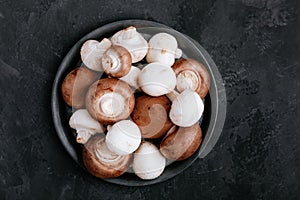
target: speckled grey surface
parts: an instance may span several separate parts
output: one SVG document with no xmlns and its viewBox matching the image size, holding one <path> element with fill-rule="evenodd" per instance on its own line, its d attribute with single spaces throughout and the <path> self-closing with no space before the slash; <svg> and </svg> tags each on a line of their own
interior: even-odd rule
<svg viewBox="0 0 300 200">
<path fill-rule="evenodd" d="M 143 199 L 164 198 L 181 199 L 185 197 L 193 199 L 300 199 L 299 167 L 300 163 L 299 134 L 300 120 L 300 17 L 300 0 L 228 0 L 176 1 L 95 1 L 70 1 L 64 0 L 42 1 L 11 1 L 1 0 L 0 5 L 0 65 L 1 69 L 0 82 L 1 95 L 0 104 L 0 199 Z M 77 40 L 90 31 L 109 22 L 130 18 L 135 18 L 153 20 L 168 25 L 194 38 L 209 52 L 218 66 L 225 81 L 228 101 L 228 112 L 224 130 L 219 141 L 211 153 L 203 159 L 197 160 L 192 166 L 176 177 L 164 183 L 145 187 L 127 187 L 110 184 L 92 177 L 77 166 L 61 145 L 53 126 L 50 104 L 52 82 L 58 67 L 64 56 Z"/>
</svg>

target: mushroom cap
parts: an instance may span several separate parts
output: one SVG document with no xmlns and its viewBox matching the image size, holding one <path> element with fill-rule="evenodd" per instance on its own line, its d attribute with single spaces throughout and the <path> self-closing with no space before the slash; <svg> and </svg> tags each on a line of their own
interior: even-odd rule
<svg viewBox="0 0 300 200">
<path fill-rule="evenodd" d="M 210 77 L 208 72 L 205 66 L 201 63 L 193 59 L 188 58 L 190 59 L 183 59 L 176 61 L 174 65 L 172 67 L 176 75 L 177 80 L 176 89 L 180 92 L 184 91 L 185 89 L 189 89 L 194 91 L 198 93 L 199 94 L 201 98 L 203 98 L 207 95 L 210 85 Z"/>
<path fill-rule="evenodd" d="M 143 68 L 138 78 L 138 82 L 142 90 L 146 93 L 151 96 L 160 96 L 169 93 L 175 88 L 176 82 L 176 77 L 174 72 L 169 66 L 159 63 L 150 63 Z"/>
<path fill-rule="evenodd" d="M 139 146 L 141 142 L 141 133 L 137 125 L 133 122 L 129 120 L 123 120 L 116 123 L 112 126 L 109 129 L 106 136 L 106 142 L 108 149 L 118 155 L 127 155 L 133 153 Z"/>
<path fill-rule="evenodd" d="M 193 155 L 200 145 L 202 140 L 202 131 L 199 124 L 197 123 L 189 127 L 177 127 L 170 132 L 161 142 L 160 147 L 160 152 L 167 158 L 171 160 L 177 160 L 177 161 L 186 159 L 192 155 Z"/>
<path fill-rule="evenodd" d="M 172 123 L 169 118 L 169 112 L 171 108 L 171 103 L 169 99 L 165 96 L 153 97 L 146 95 L 137 97 L 135 107 L 131 115 L 133 121 L 137 124 L 141 131 L 142 136 L 145 138 L 160 138 L 169 130 L 172 125 Z"/>
<path fill-rule="evenodd" d="M 113 45 L 103 54 L 102 59 L 102 66 L 106 74 L 113 77 L 119 78 L 128 74 L 131 68 L 132 61 L 130 53 L 123 47 L 121 46 Z"/>
<path fill-rule="evenodd" d="M 156 146 L 149 142 L 143 141 L 140 146 L 136 151 L 134 154 L 134 157 L 132 166 L 134 171 L 136 175 L 142 179 L 148 180 L 157 178 L 157 177 L 161 175 L 164 170 L 166 164 L 166 160 L 164 156 L 160 153 L 159 149 Z"/>
<path fill-rule="evenodd" d="M 71 71 L 65 78 L 62 84 L 61 89 L 63 98 L 67 105 L 77 109 L 80 108 L 84 108 L 85 96 L 89 86 L 99 78 L 99 74 L 93 71 L 88 69 L 85 67 L 78 67 Z"/>
<path fill-rule="evenodd" d="M 125 173 L 129 167 L 131 160 L 131 155 L 121 156 L 115 154 L 108 149 L 105 142 L 105 134 L 96 135 L 91 138 L 84 146 L 82 155 L 83 157 L 83 162 L 86 167 L 91 174 L 99 178 L 114 178 L 119 176 Z"/>
<path fill-rule="evenodd" d="M 149 41 L 149 50 L 147 54 L 146 59 L 148 63 L 157 62 L 165 64 L 169 66 L 173 65 L 175 61 L 175 58 L 180 58 L 182 54 L 182 52 L 178 47 L 177 41 L 174 36 L 171 35 L 167 33 L 158 33 L 151 37 Z"/>
<path fill-rule="evenodd" d="M 95 71 L 102 71 L 102 56 L 107 49 L 110 48 L 111 44 L 111 42 L 106 38 L 105 38 L 100 42 L 99 42 L 96 40 L 88 40 L 82 45 L 80 53 L 81 57 L 82 60 L 85 65 L 86 66 L 91 69 Z"/>
<path fill-rule="evenodd" d="M 130 116 L 130 115 L 133 110 L 135 104 L 135 100 L 133 92 L 129 85 L 125 82 L 121 80 L 114 78 L 104 78 L 97 81 L 91 85 L 87 93 L 86 98 L 86 108 L 92 117 L 96 119 L 103 124 L 112 124 L 118 121 L 125 119 Z"/>
<path fill-rule="evenodd" d="M 139 88 L 138 81 L 138 77 L 140 73 L 141 70 L 137 67 L 133 66 L 131 66 L 131 68 L 128 74 L 119 79 L 124 81 L 134 88 L 137 89 Z"/>
<path fill-rule="evenodd" d="M 179 126 L 184 127 L 188 127 L 194 125 L 201 117 L 204 110 L 204 106 L 203 102 L 200 97 L 196 92 L 189 90 L 185 90 L 180 94 L 176 97 L 172 103 L 171 108 L 169 115 L 170 118 L 173 123 Z"/>
<path fill-rule="evenodd" d="M 148 51 L 148 44 L 147 42 L 142 35 L 138 32 L 137 31 L 135 27 L 131 26 L 127 28 L 119 31 L 112 36 L 111 40 L 114 45 L 117 45 L 122 46 L 127 49 L 130 53 L 132 58 L 132 63 L 135 63 L 141 61 L 146 55 Z"/>
<path fill-rule="evenodd" d="M 76 129 L 77 133 L 77 136 L 76 141 L 79 143 L 83 143 L 83 144 L 87 142 L 91 135 L 93 135 L 96 133 L 103 133 L 105 130 L 104 126 L 97 121 L 93 118 L 90 115 L 86 109 L 79 109 L 73 113 L 69 121 L 69 124 L 71 128 Z"/>
</svg>

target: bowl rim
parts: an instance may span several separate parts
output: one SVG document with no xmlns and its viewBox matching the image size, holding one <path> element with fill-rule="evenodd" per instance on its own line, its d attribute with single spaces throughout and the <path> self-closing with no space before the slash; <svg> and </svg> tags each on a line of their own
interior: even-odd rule
<svg viewBox="0 0 300 200">
<path fill-rule="evenodd" d="M 205 49 L 196 41 L 187 35 L 180 33 L 192 42 L 202 55 L 205 61 L 211 77 L 211 87 L 216 87 L 209 90 L 216 92 L 210 94 L 212 100 L 216 100 L 215 104 L 216 106 L 216 112 L 212 113 L 211 119 L 214 119 L 213 123 L 210 122 L 207 131 L 209 137 L 204 137 L 197 155 L 183 165 L 180 169 L 166 177 L 155 179 L 153 180 L 127 181 L 121 178 L 107 179 L 101 179 L 108 182 L 128 186 L 144 186 L 159 183 L 170 179 L 179 174 L 186 169 L 198 158 L 204 158 L 212 149 L 214 147 L 220 136 L 225 122 L 227 101 L 226 103 L 226 93 L 222 77 L 217 67 L 212 59 Z M 112 29 L 121 29 L 130 26 L 134 26 L 138 28 L 149 27 L 155 27 L 166 28 L 179 33 L 179 32 L 163 24 L 147 20 L 133 19 L 135 20 L 125 20 L 117 21 L 101 26 L 90 32 L 77 41 L 65 56 L 57 70 L 52 88 L 51 105 L 53 122 L 58 136 L 64 147 L 68 153 L 76 163 L 83 167 L 79 162 L 76 151 L 72 147 L 64 135 L 64 131 L 62 127 L 61 118 L 57 109 L 59 106 L 59 101 L 57 96 L 59 94 L 60 84 L 59 86 L 60 80 L 64 73 L 71 59 L 77 52 L 80 48 L 83 42 L 102 32 L 108 31 Z"/>
</svg>

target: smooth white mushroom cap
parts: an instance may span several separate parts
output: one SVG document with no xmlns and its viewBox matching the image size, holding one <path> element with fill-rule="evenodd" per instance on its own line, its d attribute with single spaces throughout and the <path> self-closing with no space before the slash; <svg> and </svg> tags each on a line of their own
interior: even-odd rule
<svg viewBox="0 0 300 200">
<path fill-rule="evenodd" d="M 102 60 L 101 60 L 104 53 L 109 47 L 110 49 L 111 43 L 109 39 L 105 38 L 100 42 L 99 42 L 96 40 L 88 40 L 82 45 L 80 53 L 83 63 L 89 68 L 95 71 L 101 71 L 103 70 L 102 65 Z"/>
<path fill-rule="evenodd" d="M 182 52 L 178 47 L 177 40 L 172 35 L 165 33 L 159 33 L 155 35 L 149 40 L 149 50 L 146 57 L 148 63 L 157 62 L 158 62 L 171 66 L 175 63 L 175 58 L 180 58 L 182 54 Z"/>
<path fill-rule="evenodd" d="M 171 108 L 169 115 L 170 118 L 173 123 L 179 126 L 184 127 L 188 127 L 194 125 L 200 119 L 202 115 L 204 110 L 204 106 L 203 102 L 200 97 L 196 92 L 189 90 L 185 90 L 174 99 L 172 103 Z"/>
<path fill-rule="evenodd" d="M 139 88 L 138 81 L 138 77 L 140 73 L 141 70 L 137 67 L 133 66 L 131 66 L 131 68 L 128 74 L 120 78 L 120 79 L 124 81 L 134 88 L 136 89 Z"/>
<path fill-rule="evenodd" d="M 142 35 L 138 32 L 137 31 L 135 27 L 131 26 L 127 28 L 120 31 L 119 31 L 112 36 L 111 40 L 114 45 L 118 45 L 123 47 L 127 49 L 130 53 L 132 58 L 132 63 L 134 63 L 138 62 L 143 59 L 146 55 L 148 51 L 148 44 L 147 42 Z"/>
<path fill-rule="evenodd" d="M 149 142 L 144 141 L 140 146 L 136 152 L 134 153 L 134 157 L 132 166 L 134 171 L 137 176 L 143 179 L 147 180 L 156 178 L 161 175 L 164 170 L 166 164 L 166 160 L 164 156 L 162 155 L 157 147 Z"/>
<path fill-rule="evenodd" d="M 141 133 L 137 125 L 133 122 L 129 120 L 123 120 L 116 123 L 112 126 L 109 129 L 106 136 L 106 143 L 109 150 L 117 154 L 118 155 L 126 155 L 130 154 L 136 150 L 139 146 L 141 142 Z"/>
<path fill-rule="evenodd" d="M 138 81 L 139 85 L 143 91 L 149 95 L 154 96 L 160 96 L 172 92 L 176 85 L 176 76 L 173 70 L 168 66 L 161 63 L 150 63 L 142 69 L 138 78 Z"/>
<path fill-rule="evenodd" d="M 103 133 L 105 130 L 104 126 L 97 121 L 93 118 L 90 115 L 86 109 L 80 109 L 76 111 L 75 111 L 71 117 L 69 121 L 69 124 L 71 128 L 76 129 L 77 135 L 76 141 L 83 144 L 87 142 L 90 137 L 96 133 Z"/>
</svg>

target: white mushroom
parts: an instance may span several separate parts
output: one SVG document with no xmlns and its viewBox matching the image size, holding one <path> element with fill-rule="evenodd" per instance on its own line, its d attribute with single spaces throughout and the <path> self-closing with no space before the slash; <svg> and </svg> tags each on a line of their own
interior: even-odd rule
<svg viewBox="0 0 300 200">
<path fill-rule="evenodd" d="M 80 109 L 76 111 L 75 111 L 71 117 L 69 121 L 69 124 L 71 128 L 76 129 L 77 135 L 76 141 L 79 143 L 85 144 L 91 136 L 95 134 L 96 133 L 103 133 L 105 130 L 104 126 L 90 116 L 86 109 Z"/>
<path fill-rule="evenodd" d="M 112 43 L 115 45 L 123 46 L 125 48 L 130 52 L 132 59 L 132 63 L 135 63 L 141 61 L 146 55 L 148 51 L 148 44 L 141 34 L 137 32 L 136 28 L 132 26 L 129 27 L 118 32 L 113 35 L 111 39 Z"/>
<path fill-rule="evenodd" d="M 100 42 L 99 42 L 96 40 L 88 40 L 82 45 L 80 53 L 83 63 L 89 68 L 95 71 L 101 71 L 103 70 L 102 65 L 102 57 L 105 51 L 111 46 L 111 41 L 106 38 L 105 38 Z"/>
<path fill-rule="evenodd" d="M 138 77 L 140 73 L 141 70 L 137 67 L 133 66 L 131 66 L 131 68 L 128 74 L 120 78 L 120 79 L 124 81 L 134 88 L 137 89 L 139 88 L 138 81 Z"/>
<path fill-rule="evenodd" d="M 197 93 L 191 90 L 185 90 L 180 94 L 176 94 L 176 92 L 172 92 L 167 95 L 172 102 L 171 109 L 169 115 L 170 118 L 173 123 L 179 126 L 184 127 L 189 127 L 193 125 L 198 121 L 199 121 L 202 115 L 204 110 L 204 106 L 203 102 L 200 97 Z"/>
<path fill-rule="evenodd" d="M 142 143 L 136 152 L 135 152 L 132 166 L 134 171 L 136 175 L 142 179 L 148 180 L 157 178 L 157 177 L 161 175 L 164 170 L 166 164 L 166 160 L 165 158 L 160 152 L 157 147 L 149 142 L 143 141 Z"/>
<path fill-rule="evenodd" d="M 168 66 L 164 64 L 160 63 L 150 63 L 142 69 L 140 74 L 138 78 L 138 81 L 139 85 L 143 91 L 149 95 L 154 96 L 160 96 L 172 92 L 176 85 L 176 77 L 174 71 Z"/>
<path fill-rule="evenodd" d="M 182 54 L 182 50 L 178 48 L 177 40 L 172 35 L 165 33 L 158 33 L 151 38 L 149 42 L 149 50 L 146 57 L 148 63 L 157 62 L 158 62 L 171 66 L 175 63 L 175 58 L 180 58 Z"/>
<path fill-rule="evenodd" d="M 141 142 L 141 133 L 137 125 L 133 122 L 129 120 L 123 120 L 116 123 L 112 126 L 109 129 L 106 136 L 106 143 L 109 150 L 117 154 L 118 155 L 126 155 L 130 154 L 136 150 L 139 146 Z"/>
</svg>

